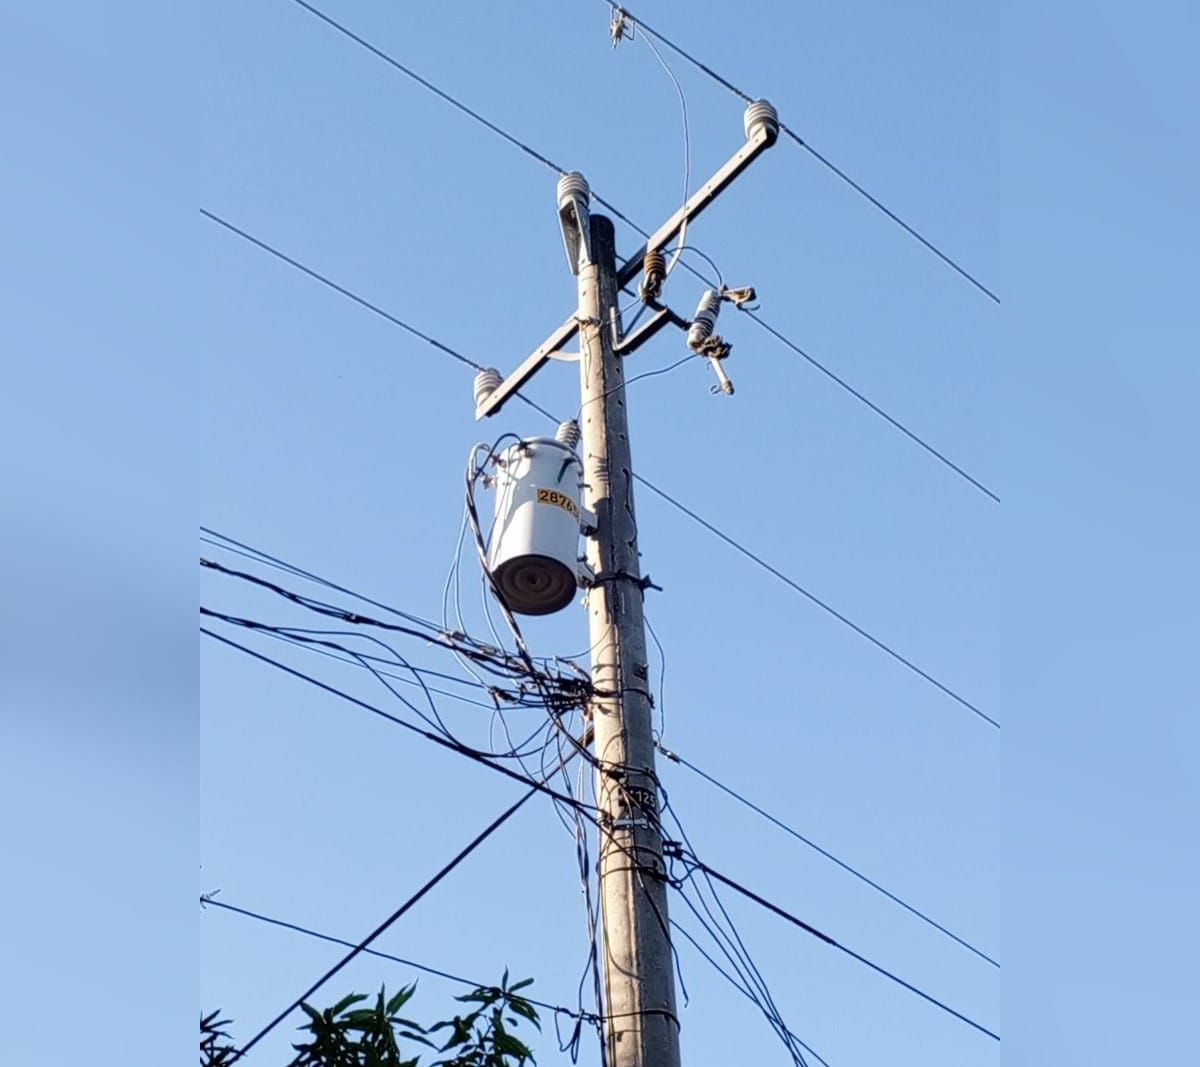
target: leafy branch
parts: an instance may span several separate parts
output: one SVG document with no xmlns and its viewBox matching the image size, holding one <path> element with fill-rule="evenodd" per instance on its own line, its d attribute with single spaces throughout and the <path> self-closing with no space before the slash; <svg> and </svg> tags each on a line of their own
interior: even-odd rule
<svg viewBox="0 0 1200 1067">
<path fill-rule="evenodd" d="M 301 1006 L 309 1021 L 302 1027 L 307 1039 L 293 1045 L 295 1056 L 285 1067 L 419 1067 L 420 1056 L 427 1049 L 438 1055 L 427 1067 L 524 1067 L 535 1062 L 531 1049 L 513 1032 L 524 1021 L 541 1030 L 535 1007 L 518 993 L 532 983 L 532 978 L 511 984 L 506 970 L 499 986 L 481 987 L 455 999 L 470 1009 L 428 1027 L 400 1014 L 416 992 L 416 984 L 405 986 L 389 998 L 382 987 L 370 1007 L 361 1005 L 370 998 L 363 994 L 351 994 L 322 1012 L 305 1003 Z M 230 1024 L 215 1012 L 201 1018 L 201 1067 L 232 1067 L 239 1055 L 224 1028 Z"/>
</svg>

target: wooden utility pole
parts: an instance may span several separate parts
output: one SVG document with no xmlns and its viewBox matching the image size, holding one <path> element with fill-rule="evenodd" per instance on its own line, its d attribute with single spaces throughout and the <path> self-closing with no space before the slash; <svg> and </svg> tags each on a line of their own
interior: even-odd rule
<svg viewBox="0 0 1200 1067">
<path fill-rule="evenodd" d="M 757 100 L 746 109 L 744 145 L 618 268 L 612 220 L 590 214 L 590 192 L 582 174 L 563 174 L 558 187 L 558 209 L 568 260 L 578 282 L 578 309 L 506 378 L 490 367 L 476 377 L 476 418 L 492 416 L 574 337 L 579 336 L 584 503 L 595 524 L 587 539 L 587 562 L 591 570 L 587 599 L 592 655 L 590 712 L 594 735 L 600 829 L 599 864 L 604 991 L 603 1020 L 607 1067 L 680 1067 L 680 1052 L 657 780 L 641 577 L 632 491 L 633 475 L 626 406 L 623 360 L 669 324 L 687 330 L 689 348 L 712 362 L 725 393 L 733 390 L 720 365 L 730 347 L 711 334 L 721 302 L 753 290 L 706 291 L 690 323 L 658 301 L 665 274 L 662 252 L 700 213 L 778 138 L 779 122 L 773 106 Z M 642 296 L 654 312 L 645 325 L 627 337 L 622 332 L 617 294 L 645 272 Z M 657 281 L 650 285 L 650 263 L 656 263 Z"/>
<path fill-rule="evenodd" d="M 614 350 L 619 311 L 613 223 L 607 217 L 590 216 L 591 258 L 578 273 L 582 452 L 586 507 L 596 516 L 596 534 L 587 540 L 587 560 L 596 577 L 587 595 L 594 695 L 591 704 L 600 827 L 599 862 L 607 1063 L 610 1067 L 679 1067 L 680 1054 L 660 825 L 641 578 L 632 492 L 632 466 L 622 362 Z"/>
</svg>

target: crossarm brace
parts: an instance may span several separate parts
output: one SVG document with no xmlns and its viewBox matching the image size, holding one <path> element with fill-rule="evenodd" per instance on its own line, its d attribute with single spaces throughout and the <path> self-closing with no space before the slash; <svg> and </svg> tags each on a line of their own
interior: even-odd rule
<svg viewBox="0 0 1200 1067">
<path fill-rule="evenodd" d="M 476 420 L 493 415 L 502 407 L 504 403 L 522 388 L 526 383 L 549 359 L 575 336 L 579 328 L 577 318 L 573 315 L 559 327 L 529 356 L 520 365 L 497 389 L 482 399 L 476 410 Z"/>
</svg>

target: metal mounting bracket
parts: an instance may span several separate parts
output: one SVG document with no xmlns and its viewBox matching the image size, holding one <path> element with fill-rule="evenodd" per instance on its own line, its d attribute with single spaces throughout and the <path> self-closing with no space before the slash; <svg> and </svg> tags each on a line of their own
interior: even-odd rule
<svg viewBox="0 0 1200 1067">
<path fill-rule="evenodd" d="M 625 336 L 613 347 L 618 356 L 627 356 L 649 340 L 669 324 L 687 330 L 689 323 L 669 308 L 648 301 L 650 307 L 655 308 L 655 314 L 650 320 L 634 332 Z"/>
</svg>

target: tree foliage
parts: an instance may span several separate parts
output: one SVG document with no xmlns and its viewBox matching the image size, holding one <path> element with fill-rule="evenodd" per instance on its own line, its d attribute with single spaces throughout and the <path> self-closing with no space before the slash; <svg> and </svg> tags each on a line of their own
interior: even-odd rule
<svg viewBox="0 0 1200 1067">
<path fill-rule="evenodd" d="M 531 1049 L 513 1033 L 523 1020 L 541 1029 L 534 1006 L 518 993 L 533 982 L 531 978 L 509 985 L 507 970 L 499 986 L 477 988 L 455 999 L 465 1007 L 460 1014 L 426 1027 L 400 1013 L 416 993 L 415 983 L 389 996 L 382 987 L 371 1006 L 362 1006 L 370 998 L 364 994 L 351 994 L 322 1012 L 307 1004 L 301 1006 L 309 1021 L 301 1028 L 306 1037 L 292 1046 L 296 1054 L 285 1067 L 524 1067 L 535 1062 Z M 201 1018 L 201 1067 L 230 1067 L 240 1057 L 225 1028 L 230 1024 L 215 1012 Z"/>
</svg>

